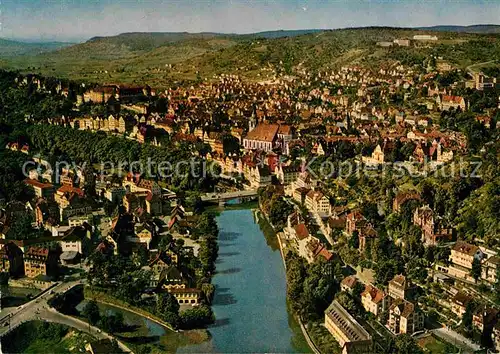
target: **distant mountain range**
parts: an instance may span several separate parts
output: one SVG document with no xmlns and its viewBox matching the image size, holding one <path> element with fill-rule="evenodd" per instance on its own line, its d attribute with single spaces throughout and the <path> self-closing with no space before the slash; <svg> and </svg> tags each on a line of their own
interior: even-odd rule
<svg viewBox="0 0 500 354">
<path fill-rule="evenodd" d="M 480 24 L 482 25 L 461 26 L 447 25 L 443 25 L 428 27 L 419 27 L 414 29 L 423 30 L 434 31 L 451 32 L 464 33 L 487 34 L 496 34 L 500 33 L 500 25 L 486 24 Z"/>
<path fill-rule="evenodd" d="M 83 43 L 49 42 L 28 42 L 4 39 L 0 38 L 0 58 L 7 58 L 16 56 L 35 55 L 55 51 L 67 47 L 75 45 L 80 45 L 97 46 L 104 43 L 108 44 L 111 43 L 117 47 L 127 47 L 127 50 L 138 51 L 149 50 L 174 43 L 199 40 L 204 41 L 215 39 L 242 40 L 247 39 L 258 38 L 273 39 L 287 37 L 293 37 L 323 31 L 319 29 L 307 29 L 305 30 L 286 30 L 268 31 L 249 34 L 231 34 L 204 32 L 200 33 L 176 32 L 136 32 L 124 33 L 113 36 L 100 36 L 94 37 Z"/>
<path fill-rule="evenodd" d="M 375 46 L 377 42 L 394 40 L 400 38 L 411 38 L 416 34 L 442 32 L 437 36 L 443 40 L 442 56 L 458 66 L 463 67 L 476 63 L 485 58 L 495 58 L 500 56 L 500 45 L 485 46 L 477 43 L 485 36 L 500 34 L 500 25 L 476 25 L 472 26 L 440 26 L 417 28 L 368 27 L 331 30 L 314 29 L 269 31 L 247 34 L 196 33 L 180 32 L 133 32 L 110 36 L 94 37 L 85 42 L 76 44 L 62 43 L 27 43 L 0 39 L 0 67 L 45 74 L 92 82 L 107 83 L 111 82 L 134 83 L 147 83 L 158 86 L 167 86 L 177 83 L 197 81 L 203 78 L 211 78 L 222 73 L 233 73 L 257 80 L 272 79 L 274 67 L 290 73 L 290 68 L 299 65 L 309 69 L 328 69 L 347 64 L 378 65 L 396 60 L 406 63 L 420 63 L 430 54 L 430 49 L 410 47 L 399 51 L 390 51 Z M 461 44 L 460 48 L 447 48 L 456 44 Z M 471 45 L 461 45 L 470 41 Z"/>
<path fill-rule="evenodd" d="M 174 43 L 185 41 L 201 40 L 222 39 L 239 40 L 256 38 L 273 39 L 288 37 L 293 37 L 323 32 L 325 29 L 306 29 L 302 30 L 282 30 L 268 31 L 246 34 L 219 33 L 205 32 L 198 33 L 180 32 L 138 32 L 124 33 L 113 36 L 103 36 L 93 37 L 84 43 L 94 43 L 111 42 L 118 46 L 125 46 L 132 50 L 147 50 Z M 54 42 L 28 42 L 4 39 L 0 38 L 0 58 L 3 58 L 22 55 L 34 55 L 52 51 L 67 47 L 76 43 Z M 470 33 L 479 34 L 500 34 L 500 25 L 485 24 L 466 26 L 442 25 L 427 27 L 416 27 L 410 29 L 419 30 L 445 32 Z"/>
<path fill-rule="evenodd" d="M 32 43 L 10 40 L 0 38 L 0 58 L 4 58 L 22 55 L 34 55 L 59 49 L 72 45 L 73 43 L 54 42 L 36 43 Z"/>
</svg>

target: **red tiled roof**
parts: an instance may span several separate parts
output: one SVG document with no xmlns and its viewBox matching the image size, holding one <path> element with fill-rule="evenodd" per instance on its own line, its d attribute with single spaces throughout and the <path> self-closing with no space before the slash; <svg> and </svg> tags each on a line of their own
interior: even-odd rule
<svg viewBox="0 0 500 354">
<path fill-rule="evenodd" d="M 354 276 L 349 276 L 347 277 L 346 277 L 341 281 L 341 285 L 347 286 L 348 288 L 352 289 L 355 285 L 358 282 L 356 277 Z"/>
<path fill-rule="evenodd" d="M 472 256 L 479 250 L 479 247 L 467 243 L 463 241 L 458 241 L 453 248 L 454 251 Z"/>
<path fill-rule="evenodd" d="M 60 194 L 69 193 L 75 193 L 79 195 L 77 196 L 83 197 L 84 195 L 84 191 L 79 188 L 74 187 L 67 185 L 63 185 L 56 191 Z"/>
<path fill-rule="evenodd" d="M 46 248 L 34 247 L 30 247 L 25 256 L 40 256 L 45 257 L 49 254 L 49 250 Z"/>
<path fill-rule="evenodd" d="M 173 288 L 168 290 L 169 293 L 176 294 L 174 293 L 183 294 L 188 293 L 201 294 L 202 292 L 201 290 L 194 288 Z"/>
<path fill-rule="evenodd" d="M 381 290 L 371 285 L 366 285 L 364 292 L 360 296 L 365 297 L 369 296 L 371 301 L 376 304 L 383 300 L 385 298 L 386 294 Z"/>
<path fill-rule="evenodd" d="M 415 305 L 412 303 L 403 299 L 398 299 L 394 301 L 390 308 L 391 313 L 397 307 L 399 308 L 401 315 L 401 317 L 406 318 L 408 318 L 415 310 Z"/>
<path fill-rule="evenodd" d="M 245 138 L 245 139 L 250 140 L 255 140 L 259 141 L 272 142 L 275 138 L 277 134 L 279 127 L 278 125 L 274 124 L 259 124 L 256 128 L 249 132 Z"/>
<path fill-rule="evenodd" d="M 30 186 L 37 187 L 43 189 L 47 189 L 53 187 L 52 184 L 43 183 L 36 180 L 30 179 L 26 179 L 24 182 L 28 185 L 32 185 Z"/>
<path fill-rule="evenodd" d="M 291 126 L 287 125 L 280 125 L 278 130 L 278 134 L 285 135 L 290 135 L 291 133 Z"/>
<path fill-rule="evenodd" d="M 333 258 L 333 254 L 327 250 L 327 249 L 323 247 L 319 253 L 318 256 L 321 256 L 327 261 L 331 260 Z"/>
<path fill-rule="evenodd" d="M 302 223 L 295 226 L 295 230 L 298 238 L 301 240 L 305 239 L 306 238 L 309 236 L 309 233 L 306 225 Z"/>
<path fill-rule="evenodd" d="M 458 96 L 450 96 L 447 95 L 443 96 L 443 102 L 451 102 L 455 103 L 460 104 L 463 98 L 464 97 Z"/>
</svg>

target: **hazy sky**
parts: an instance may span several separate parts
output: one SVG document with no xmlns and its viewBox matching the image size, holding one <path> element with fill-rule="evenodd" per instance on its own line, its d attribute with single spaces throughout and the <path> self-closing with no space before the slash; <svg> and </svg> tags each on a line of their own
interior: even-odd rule
<svg viewBox="0 0 500 354">
<path fill-rule="evenodd" d="M 337 28 L 377 25 L 407 27 L 446 24 L 466 25 L 475 24 L 500 24 L 500 0 L 284 0 L 0 0 L 0 37 L 7 38 L 31 40 L 60 40 L 81 41 L 97 35 L 111 35 L 127 32 L 142 31 L 172 32 L 174 31 L 203 32 L 246 33 L 280 29 Z"/>
</svg>

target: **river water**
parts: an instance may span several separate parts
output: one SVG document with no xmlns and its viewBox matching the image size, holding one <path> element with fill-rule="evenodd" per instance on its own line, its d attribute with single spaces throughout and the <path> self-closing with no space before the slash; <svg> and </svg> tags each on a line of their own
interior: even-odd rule
<svg viewBox="0 0 500 354">
<path fill-rule="evenodd" d="M 125 342 L 151 344 L 162 352 L 191 353 L 311 353 L 296 320 L 287 312 L 285 272 L 275 236 L 265 234 L 254 220 L 252 209 L 243 210 L 225 210 L 217 218 L 219 229 L 219 256 L 217 262 L 217 272 L 213 279 L 216 289 L 212 307 L 216 316 L 216 323 L 208 328 L 210 339 L 205 340 L 192 334 L 190 336 L 172 332 L 138 315 L 109 306 L 100 304 L 101 312 L 122 312 L 126 324 L 137 328 L 132 334 L 133 338 L 122 338 Z M 85 301 L 76 308 L 82 310 Z"/>
<path fill-rule="evenodd" d="M 287 310 L 286 295 L 286 279 L 282 260 L 274 238 L 265 236 L 255 221 L 251 210 L 226 210 L 217 217 L 219 228 L 219 256 L 217 262 L 217 272 L 213 279 L 216 289 L 213 304 L 213 309 L 216 316 L 216 324 L 209 328 L 212 338 L 203 344 L 179 348 L 178 352 L 207 352 L 238 353 L 242 352 L 265 353 L 291 353 L 310 352 L 297 323 Z"/>
</svg>

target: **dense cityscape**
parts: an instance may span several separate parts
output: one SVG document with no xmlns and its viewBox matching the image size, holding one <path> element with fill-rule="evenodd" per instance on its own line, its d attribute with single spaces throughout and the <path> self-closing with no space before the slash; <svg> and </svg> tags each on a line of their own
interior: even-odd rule
<svg viewBox="0 0 500 354">
<path fill-rule="evenodd" d="M 82 68 L 74 72 L 39 63 L 48 54 L 61 56 L 116 37 L 94 40 L 26 58 L 6 59 L 0 70 L 0 265 L 1 298 L 0 337 L 4 352 L 107 353 L 287 352 L 306 353 L 491 353 L 500 351 L 500 149 L 498 137 L 500 126 L 500 40 L 495 32 L 362 28 L 353 30 L 319 31 L 231 39 L 239 43 L 196 56 L 188 61 L 143 69 L 128 75 L 127 70 Z M 305 56 L 299 48 L 323 35 L 333 48 L 344 35 L 353 47 L 342 49 L 343 61 L 334 62 L 319 44 L 308 49 L 319 54 Z M 214 59 L 251 51 L 228 65 L 215 65 Z M 193 38 L 183 38 L 169 46 L 186 46 Z M 135 33 L 118 41 L 139 41 Z M 194 41 L 224 41 L 215 36 Z M 271 52 L 271 47 L 287 48 L 283 53 Z M 258 53 L 260 64 L 247 63 Z M 22 66 L 31 59 L 36 66 Z"/>
</svg>

